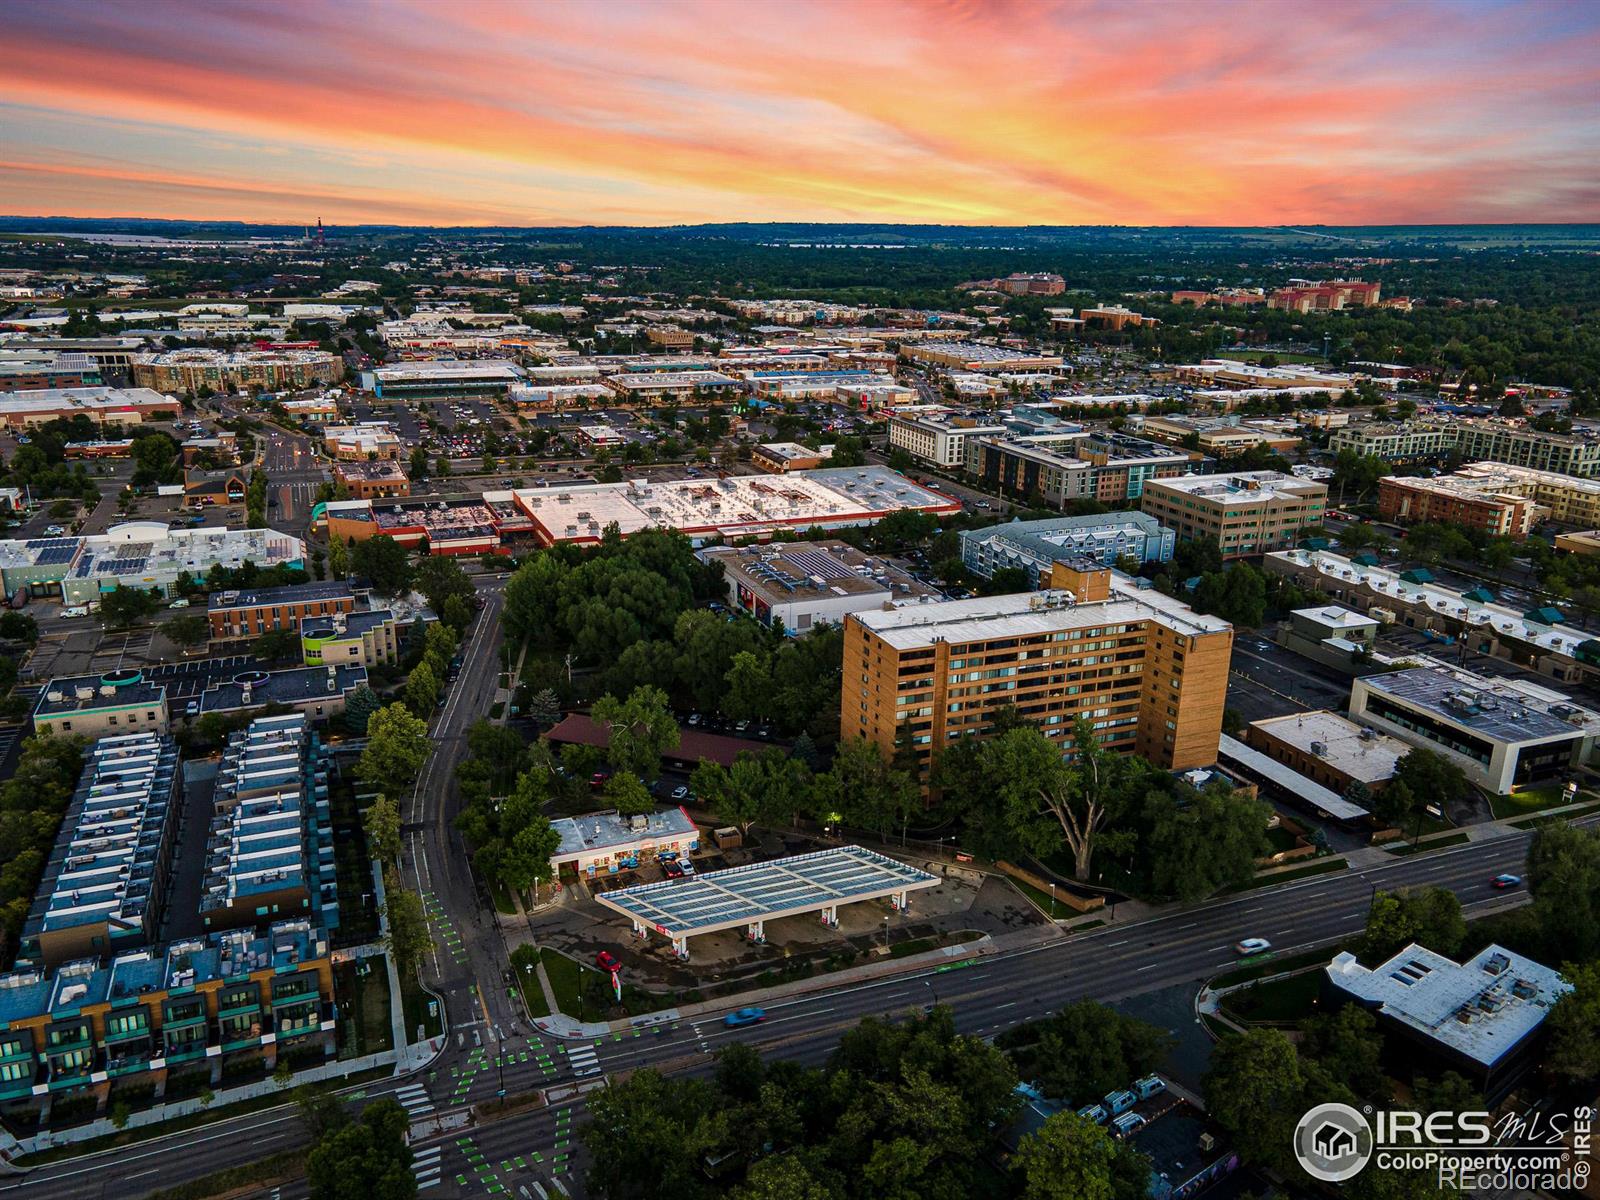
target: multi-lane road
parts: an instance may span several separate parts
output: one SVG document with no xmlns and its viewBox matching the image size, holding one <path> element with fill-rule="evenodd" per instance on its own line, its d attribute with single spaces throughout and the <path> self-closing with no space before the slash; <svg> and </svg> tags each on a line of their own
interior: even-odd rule
<svg viewBox="0 0 1600 1200">
<path fill-rule="evenodd" d="M 815 1065 L 827 1057 L 844 1031 L 866 1016 L 900 1016 L 935 1002 L 951 1006 L 960 1030 L 984 1037 L 1083 997 L 1112 1000 L 1207 978 L 1233 964 L 1233 942 L 1247 936 L 1267 937 L 1281 955 L 1326 944 L 1362 929 L 1374 890 L 1434 884 L 1451 888 L 1470 906 L 1506 902 L 1489 888 L 1488 879 L 1522 864 L 1530 835 L 1519 834 L 1247 892 L 1136 923 L 1124 922 L 976 959 L 967 966 L 939 971 L 928 967 L 767 1003 L 765 1024 L 732 1029 L 720 1024 L 721 1010 L 576 1043 L 529 1037 L 526 1028 L 496 1044 L 488 1036 L 499 1021 L 492 997 L 487 1022 L 473 998 L 447 992 L 452 1020 L 461 1023 L 444 1058 L 428 1073 L 367 1088 L 366 1097 L 398 1093 L 417 1118 L 461 1119 L 471 1104 L 491 1098 L 502 1084 L 514 1094 L 537 1086 L 565 1089 L 647 1066 L 674 1073 L 706 1070 L 715 1051 L 737 1039 L 769 1054 Z M 305 1136 L 293 1108 L 246 1117 L 110 1153 L 41 1168 L 25 1179 L 0 1185 L 44 1197 L 138 1197 L 154 1189 L 299 1144 Z M 582 1120 L 582 1097 L 572 1095 L 553 1104 L 472 1128 L 420 1134 L 414 1143 L 426 1196 L 483 1195 L 560 1177 L 576 1193 L 581 1163 L 574 1131 Z M 472 974 L 448 955 L 439 972 L 449 988 Z M 437 882 L 451 877 L 430 864 Z"/>
</svg>

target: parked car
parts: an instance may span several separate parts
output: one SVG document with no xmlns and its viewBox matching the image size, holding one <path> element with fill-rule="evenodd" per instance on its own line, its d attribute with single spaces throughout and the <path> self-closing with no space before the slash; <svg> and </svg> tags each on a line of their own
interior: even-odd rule
<svg viewBox="0 0 1600 1200">
<path fill-rule="evenodd" d="M 685 785 L 680 785 L 672 789 L 670 796 L 671 801 L 675 803 L 681 803 L 685 802 L 691 798 L 689 788 Z"/>
<path fill-rule="evenodd" d="M 746 1007 L 727 1014 L 724 1018 L 724 1025 L 730 1027 L 737 1027 L 764 1022 L 766 1018 L 764 1010 L 758 1007 Z"/>
<path fill-rule="evenodd" d="M 599 951 L 595 957 L 595 963 L 602 970 L 608 973 L 613 973 L 619 970 L 621 966 L 620 960 L 608 951 Z"/>
<path fill-rule="evenodd" d="M 1252 957 L 1266 952 L 1271 949 L 1271 944 L 1267 939 L 1254 937 L 1244 939 L 1236 943 L 1234 947 L 1235 953 L 1242 957 Z"/>
<path fill-rule="evenodd" d="M 678 879 L 683 878 L 685 873 L 683 867 L 675 860 L 664 860 L 661 864 L 664 875 L 669 879 Z"/>
<path fill-rule="evenodd" d="M 591 776 L 590 783 L 591 790 L 599 790 L 603 788 L 610 778 L 610 773 L 605 771 L 597 771 Z"/>
<path fill-rule="evenodd" d="M 678 865 L 683 876 L 688 877 L 694 876 L 696 872 L 692 862 L 689 858 L 685 857 L 678 861 Z"/>
</svg>

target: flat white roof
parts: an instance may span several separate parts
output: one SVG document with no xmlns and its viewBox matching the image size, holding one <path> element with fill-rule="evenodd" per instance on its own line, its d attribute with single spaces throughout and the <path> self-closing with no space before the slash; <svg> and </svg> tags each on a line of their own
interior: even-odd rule
<svg viewBox="0 0 1600 1200">
<path fill-rule="evenodd" d="M 1542 1023 L 1550 1007 L 1572 987 L 1557 971 L 1498 945 L 1488 946 L 1468 962 L 1460 963 L 1414 943 L 1372 971 L 1360 965 L 1349 951 L 1337 955 L 1324 971 L 1335 986 L 1392 1019 L 1488 1068 L 1515 1048 Z"/>
<path fill-rule="evenodd" d="M 649 848 L 657 844 L 696 835 L 696 826 L 682 806 L 645 815 L 636 823 L 614 810 L 555 820 L 551 824 L 561 836 L 560 846 L 550 860 L 556 865 L 576 861 L 583 857 Z"/>
<path fill-rule="evenodd" d="M 1410 752 L 1411 747 L 1398 739 L 1361 725 L 1333 712 L 1319 710 L 1259 720 L 1251 723 L 1253 727 L 1288 745 L 1326 761 L 1334 768 L 1368 785 L 1391 779 L 1400 759 Z"/>
<path fill-rule="evenodd" d="M 1221 618 L 1197 613 L 1184 603 L 1151 589 L 1140 589 L 1118 573 L 1112 572 L 1110 601 L 1075 604 L 1069 591 L 1055 590 L 948 601 L 906 608 L 851 614 L 854 619 L 898 649 L 908 649 L 930 644 L 935 638 L 954 643 L 1153 620 L 1187 634 L 1223 632 L 1232 626 Z"/>
<path fill-rule="evenodd" d="M 939 877 L 858 846 L 845 846 L 695 876 L 596 894 L 598 902 L 667 936 L 680 937 L 742 926 L 751 922 L 821 911 L 836 905 L 888 897 L 938 885 Z"/>
<path fill-rule="evenodd" d="M 597 538 L 608 524 L 616 523 L 624 536 L 654 526 L 693 534 L 736 533 L 776 527 L 805 527 L 815 524 L 864 524 L 899 509 L 954 510 L 957 502 L 881 466 L 862 466 L 746 476 L 666 481 L 633 480 L 612 484 L 583 484 L 516 490 L 516 503 L 557 541 Z"/>
</svg>

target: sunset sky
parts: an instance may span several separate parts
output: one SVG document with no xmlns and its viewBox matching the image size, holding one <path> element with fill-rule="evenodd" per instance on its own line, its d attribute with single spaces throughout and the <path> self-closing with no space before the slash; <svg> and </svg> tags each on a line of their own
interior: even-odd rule
<svg viewBox="0 0 1600 1200">
<path fill-rule="evenodd" d="M 713 221 L 829 220 L 1009 224 L 1331 224 L 1600 220 L 1600 4 L 1592 3 L 1051 3 L 1046 0 L 865 0 L 855 4 L 786 0 L 657 0 L 645 3 L 488 3 L 470 0 L 298 3 L 294 0 L 7 0 L 0 21 L 0 211 L 6 214 L 449 224 L 671 224 Z"/>
</svg>

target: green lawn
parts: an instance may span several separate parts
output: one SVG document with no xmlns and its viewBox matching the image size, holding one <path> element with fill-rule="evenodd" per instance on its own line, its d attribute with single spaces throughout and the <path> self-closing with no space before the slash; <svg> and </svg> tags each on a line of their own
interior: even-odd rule
<svg viewBox="0 0 1600 1200">
<path fill-rule="evenodd" d="M 1242 1022 L 1287 1023 L 1299 1021 L 1311 1013 L 1319 993 L 1322 973 L 1316 970 L 1260 984 L 1224 996 L 1221 1001 L 1222 1008 L 1230 1016 Z"/>
<path fill-rule="evenodd" d="M 415 1038 L 418 1026 L 423 1026 L 423 1038 L 432 1038 L 443 1031 L 443 1011 L 431 1011 L 438 1006 L 433 997 L 423 990 L 413 973 L 401 972 L 401 980 L 406 1036 L 408 1040 Z"/>
<path fill-rule="evenodd" d="M 1497 795 L 1491 798 L 1491 809 L 1495 818 L 1504 819 L 1529 815 L 1565 803 L 1565 788 L 1557 783 L 1541 787 L 1527 789 L 1508 796 Z"/>
<path fill-rule="evenodd" d="M 550 1009 L 545 997 L 543 989 L 540 985 L 536 973 L 521 971 L 518 974 L 518 984 L 526 1007 L 531 1016 L 536 1018 L 550 1015 Z"/>
<path fill-rule="evenodd" d="M 646 992 L 631 985 L 624 984 L 620 1008 L 613 1000 L 608 979 L 597 969 L 587 967 L 553 950 L 542 949 L 541 960 L 561 1013 L 584 1022 L 604 1022 L 625 1015 L 637 1015 L 672 1006 L 677 1002 L 676 996 Z M 593 1003 L 586 994 L 584 984 L 589 979 L 606 981 L 606 1004 Z"/>
<path fill-rule="evenodd" d="M 1286 883 L 1346 869 L 1347 863 L 1342 857 L 1318 859 L 1304 866 L 1257 876 L 1242 884 L 1225 889 L 1221 894 L 1226 895 Z"/>
</svg>

